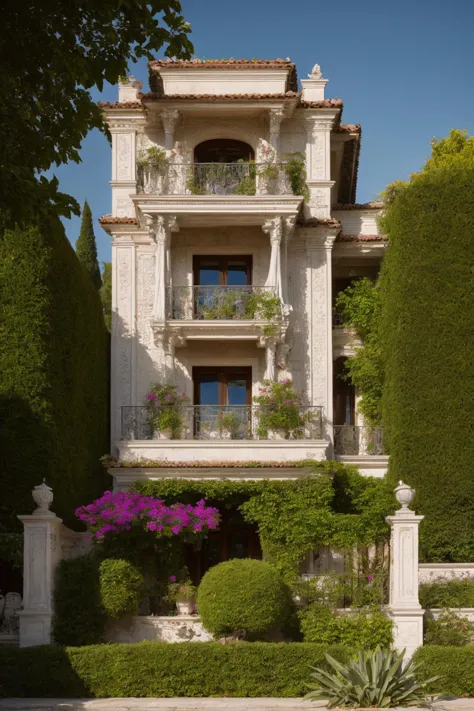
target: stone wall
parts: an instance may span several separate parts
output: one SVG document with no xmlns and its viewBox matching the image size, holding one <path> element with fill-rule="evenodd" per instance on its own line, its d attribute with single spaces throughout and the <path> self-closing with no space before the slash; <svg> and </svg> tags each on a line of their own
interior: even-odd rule
<svg viewBox="0 0 474 711">
<path fill-rule="evenodd" d="M 144 641 L 160 641 L 178 643 L 191 641 L 204 642 L 212 640 L 213 636 L 205 630 L 197 615 L 190 616 L 134 616 L 109 624 L 106 630 L 106 642 L 117 643 L 132 643 Z"/>
<path fill-rule="evenodd" d="M 419 583 L 424 583 L 431 582 L 440 578 L 450 579 L 455 578 L 459 579 L 474 578 L 474 563 L 450 563 L 446 564 L 438 563 L 424 563 L 419 565 Z"/>
</svg>

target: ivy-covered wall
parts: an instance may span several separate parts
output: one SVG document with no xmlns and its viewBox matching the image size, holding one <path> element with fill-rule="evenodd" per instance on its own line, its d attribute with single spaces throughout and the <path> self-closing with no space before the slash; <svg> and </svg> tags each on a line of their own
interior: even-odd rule
<svg viewBox="0 0 474 711">
<path fill-rule="evenodd" d="M 412 177 L 407 185 L 396 183 L 387 194 L 389 202 L 382 228 L 389 237 L 389 247 L 383 263 L 380 288 L 381 304 L 381 330 L 385 364 L 385 384 L 383 396 L 383 418 L 390 449 L 389 479 L 393 484 L 402 478 L 417 490 L 416 510 L 425 516 L 421 529 L 421 558 L 430 561 L 474 561 L 474 439 L 472 435 L 474 422 L 473 333 L 474 296 L 473 283 L 474 245 L 474 203 L 472 196 L 474 181 L 474 138 L 467 138 L 461 131 L 453 131 L 449 138 L 433 143 L 432 156 L 422 171 Z"/>
<path fill-rule="evenodd" d="M 168 479 L 136 483 L 135 487 L 144 494 L 164 499 L 168 504 L 176 501 L 194 503 L 201 498 L 206 498 L 209 505 L 217 507 L 221 512 L 223 508 L 236 508 L 247 522 L 256 524 L 265 559 L 277 567 L 287 579 L 292 580 L 298 573 L 299 567 L 308 552 L 326 546 L 345 550 L 357 544 L 364 546 L 388 537 L 389 530 L 384 518 L 394 510 L 393 490 L 383 480 L 363 477 L 356 468 L 333 462 L 312 462 L 305 462 L 314 468 L 314 474 L 300 479 L 276 481 L 272 480 L 244 481 L 219 480 L 199 481 L 179 479 Z"/>
<path fill-rule="evenodd" d="M 0 467 L 2 479 L 2 504 L 0 510 L 0 531 L 22 530 L 16 514 L 32 511 L 31 489 L 45 478 L 54 490 L 54 510 L 69 525 L 77 526 L 74 509 L 99 495 L 107 485 L 107 477 L 99 459 L 108 449 L 108 379 L 107 336 L 99 294 L 74 253 L 59 219 L 41 225 L 7 231 L 0 237 Z"/>
</svg>

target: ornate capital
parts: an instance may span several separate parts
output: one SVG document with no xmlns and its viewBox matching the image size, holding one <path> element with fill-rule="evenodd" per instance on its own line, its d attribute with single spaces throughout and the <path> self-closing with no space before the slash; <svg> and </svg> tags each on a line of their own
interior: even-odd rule
<svg viewBox="0 0 474 711">
<path fill-rule="evenodd" d="M 166 110 L 161 113 L 161 116 L 165 134 L 173 134 L 176 123 L 179 117 L 179 110 Z"/>
<path fill-rule="evenodd" d="M 262 227 L 263 232 L 270 235 L 270 241 L 272 245 L 276 245 L 278 246 L 281 242 L 283 230 L 281 217 L 277 217 L 265 221 Z"/>
<path fill-rule="evenodd" d="M 165 245 L 169 237 L 171 232 L 176 232 L 180 230 L 175 216 L 165 216 L 154 214 L 148 214 L 144 213 L 143 219 L 145 226 L 151 237 L 156 243 L 158 245 Z"/>
<path fill-rule="evenodd" d="M 270 134 L 279 134 L 280 128 L 281 123 L 284 118 L 284 111 L 281 109 L 274 108 L 269 110 L 269 116 Z"/>
</svg>

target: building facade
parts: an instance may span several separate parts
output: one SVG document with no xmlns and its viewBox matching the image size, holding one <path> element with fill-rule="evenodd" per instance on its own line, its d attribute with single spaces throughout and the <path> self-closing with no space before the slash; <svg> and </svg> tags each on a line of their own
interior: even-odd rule
<svg viewBox="0 0 474 711">
<path fill-rule="evenodd" d="M 366 428 L 357 411 L 357 392 L 341 377 L 344 361 L 357 345 L 353 333 L 341 327 L 333 308 L 335 295 L 360 276 L 377 277 L 385 245 L 376 223 L 380 204 L 356 204 L 356 188 L 361 136 L 360 125 L 342 124 L 342 100 L 325 98 L 326 83 L 317 64 L 299 87 L 295 67 L 289 60 L 249 61 L 165 61 L 150 62 L 150 93 L 142 93 L 142 84 L 131 77 L 119 86 L 118 102 L 102 104 L 112 137 L 112 212 L 99 220 L 112 239 L 113 302 L 111 368 L 111 453 L 121 462 L 137 465 L 111 469 L 116 489 L 125 488 L 138 479 L 179 476 L 227 476 L 232 463 L 232 476 L 249 477 L 245 462 L 265 463 L 258 476 L 278 477 L 295 476 L 294 463 L 307 459 L 335 459 L 358 464 L 363 472 L 381 477 L 387 466 L 381 430 Z M 262 409 L 255 401 L 265 383 L 287 380 L 298 394 L 299 423 L 280 432 L 262 425 Z M 149 395 L 155 386 L 174 386 L 182 396 L 179 426 L 172 433 L 150 425 Z"/>
</svg>

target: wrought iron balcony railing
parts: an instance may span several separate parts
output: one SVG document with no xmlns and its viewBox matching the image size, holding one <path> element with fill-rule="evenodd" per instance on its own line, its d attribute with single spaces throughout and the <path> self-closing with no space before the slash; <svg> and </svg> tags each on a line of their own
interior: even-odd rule
<svg viewBox="0 0 474 711">
<path fill-rule="evenodd" d="M 287 426 L 282 428 L 272 428 L 269 415 L 277 409 L 253 405 L 234 406 L 228 405 L 186 405 L 180 408 L 180 424 L 173 432 L 161 431 L 155 427 L 156 417 L 154 424 L 150 420 L 150 409 L 146 406 L 122 406 L 122 425 L 121 430 L 123 441 L 164 439 L 187 440 L 244 440 L 321 439 L 323 435 L 323 408 L 319 406 L 300 407 L 287 421 Z"/>
<path fill-rule="evenodd" d="M 169 288 L 168 297 L 168 318 L 180 320 L 251 320 L 258 319 L 271 320 L 278 317 L 281 312 L 281 306 L 280 299 L 276 296 L 274 287 L 256 286 L 178 286 Z"/>
<path fill-rule="evenodd" d="M 137 166 L 137 193 L 171 195 L 193 194 L 198 195 L 285 195 L 292 194 L 291 182 L 287 173 L 284 168 L 285 163 L 261 164 L 245 162 L 237 163 L 173 163 L 159 167 Z"/>
<path fill-rule="evenodd" d="M 359 426 L 345 425 L 336 425 L 334 428 L 334 442 L 335 454 L 342 455 L 382 455 L 386 453 L 384 448 L 382 427 Z"/>
</svg>

